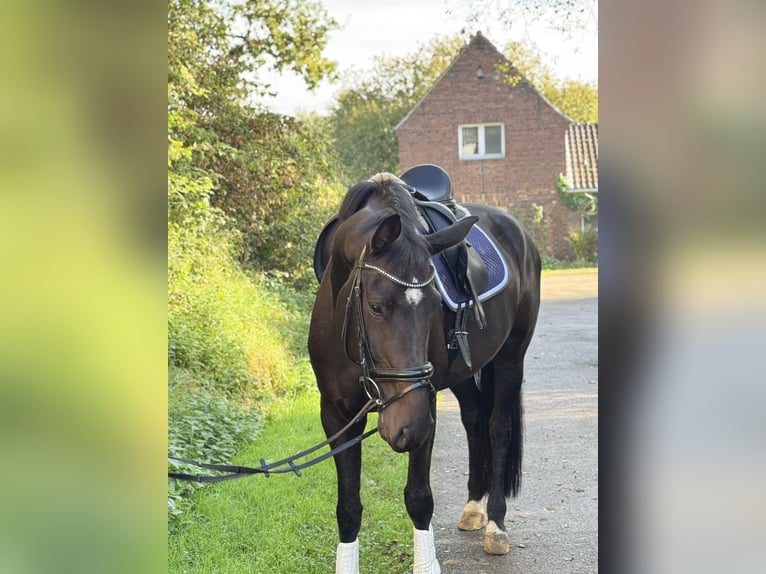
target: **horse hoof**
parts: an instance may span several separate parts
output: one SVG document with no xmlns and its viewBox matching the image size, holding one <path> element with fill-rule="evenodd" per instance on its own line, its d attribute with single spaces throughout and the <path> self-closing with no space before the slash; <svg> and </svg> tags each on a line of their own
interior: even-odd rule
<svg viewBox="0 0 766 574">
<path fill-rule="evenodd" d="M 510 550 L 508 535 L 505 531 L 499 529 L 494 521 L 490 521 L 485 531 L 484 544 L 484 549 L 485 553 L 495 555 L 502 555 L 507 554 Z"/>
<path fill-rule="evenodd" d="M 474 531 L 483 528 L 487 523 L 487 515 L 480 500 L 478 501 L 469 500 L 467 504 L 465 505 L 463 513 L 458 523 L 458 529 L 465 531 Z"/>
</svg>

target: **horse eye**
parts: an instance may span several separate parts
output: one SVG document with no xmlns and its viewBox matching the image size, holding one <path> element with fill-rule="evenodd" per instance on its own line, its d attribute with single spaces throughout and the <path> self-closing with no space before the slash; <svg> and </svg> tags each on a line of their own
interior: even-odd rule
<svg viewBox="0 0 766 574">
<path fill-rule="evenodd" d="M 375 315 L 382 315 L 383 310 L 381 305 L 376 303 L 370 303 L 369 306 L 370 311 Z"/>
</svg>

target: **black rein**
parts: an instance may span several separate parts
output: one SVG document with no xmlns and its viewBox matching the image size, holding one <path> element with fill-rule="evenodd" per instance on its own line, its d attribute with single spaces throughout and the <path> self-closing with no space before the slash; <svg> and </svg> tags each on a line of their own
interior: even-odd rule
<svg viewBox="0 0 766 574">
<path fill-rule="evenodd" d="M 168 472 L 168 477 L 176 479 L 201 483 L 211 483 L 234 479 L 255 474 L 263 474 L 268 477 L 272 474 L 278 474 L 294 472 L 297 476 L 301 476 L 301 470 L 314 465 L 359 443 L 376 432 L 376 428 L 371 429 L 330 450 L 326 453 L 315 458 L 299 464 L 295 464 L 296 460 L 304 458 L 315 451 L 335 441 L 352 426 L 358 422 L 362 417 L 375 408 L 376 402 L 371 399 L 366 403 L 355 417 L 335 434 L 319 444 L 284 459 L 267 464 L 262 457 L 260 461 L 261 465 L 255 468 L 230 465 L 212 464 L 174 457 L 167 457 L 171 459 L 207 469 L 230 473 L 223 475 L 193 475 L 184 473 Z"/>
</svg>

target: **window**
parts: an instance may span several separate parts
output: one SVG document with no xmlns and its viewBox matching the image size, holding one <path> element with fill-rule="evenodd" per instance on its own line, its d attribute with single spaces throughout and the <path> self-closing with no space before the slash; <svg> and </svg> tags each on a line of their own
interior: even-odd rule
<svg viewBox="0 0 766 574">
<path fill-rule="evenodd" d="M 501 158 L 505 156 L 504 128 L 504 124 L 480 124 L 476 125 L 463 125 L 459 126 L 459 159 L 484 159 Z"/>
</svg>

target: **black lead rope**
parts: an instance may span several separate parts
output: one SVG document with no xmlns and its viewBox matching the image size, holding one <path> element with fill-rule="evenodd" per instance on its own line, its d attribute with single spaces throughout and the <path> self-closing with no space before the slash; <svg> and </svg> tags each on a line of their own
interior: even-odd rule
<svg viewBox="0 0 766 574">
<path fill-rule="evenodd" d="M 324 441 L 312 447 L 294 455 L 268 464 L 261 457 L 259 467 L 248 467 L 205 463 L 188 459 L 173 457 L 167 457 L 170 459 L 210 470 L 229 473 L 222 475 L 197 475 L 174 472 L 168 472 L 168 477 L 176 479 L 201 483 L 211 483 L 220 482 L 257 474 L 263 474 L 268 477 L 272 474 L 280 474 L 294 472 L 297 476 L 301 476 L 301 470 L 310 467 L 355 445 L 377 432 L 377 427 L 351 439 L 320 456 L 297 465 L 296 460 L 304 458 L 319 449 L 332 443 L 377 405 L 376 401 L 370 399 L 355 417 L 335 434 Z"/>
</svg>

